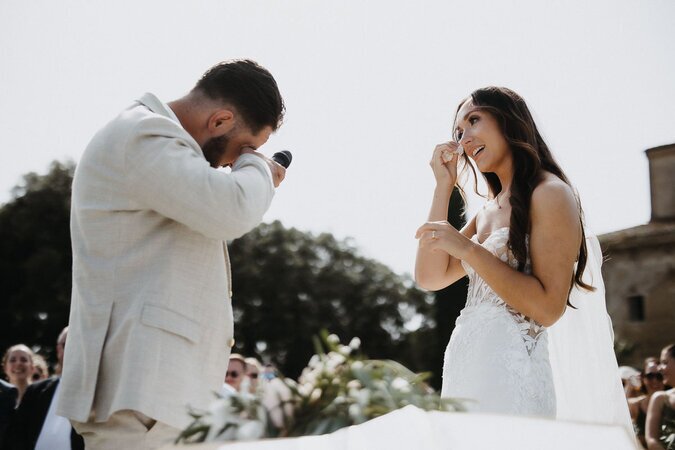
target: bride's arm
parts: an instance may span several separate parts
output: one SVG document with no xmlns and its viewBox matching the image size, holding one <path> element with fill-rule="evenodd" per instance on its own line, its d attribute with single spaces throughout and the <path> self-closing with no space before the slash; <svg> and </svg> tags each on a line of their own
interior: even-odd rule
<svg viewBox="0 0 675 450">
<path fill-rule="evenodd" d="M 529 250 L 532 266 L 532 274 L 519 272 L 497 258 L 491 252 L 452 229 L 429 223 L 418 229 L 418 236 L 433 248 L 437 248 L 467 262 L 505 302 L 521 313 L 546 326 L 550 326 L 558 320 L 564 311 L 574 273 L 574 266 L 578 253 L 581 240 L 581 228 L 576 200 L 570 187 L 560 180 L 542 182 L 533 192 L 531 202 L 531 229 L 529 239 Z M 437 230 L 437 240 L 431 240 L 429 236 L 431 230 Z"/>
<path fill-rule="evenodd" d="M 459 259 L 443 251 L 434 251 L 425 241 L 420 240 L 416 257 L 415 272 L 416 283 L 422 288 L 433 291 L 443 289 L 466 275 Z M 430 222 L 442 222 L 447 220 L 451 192 L 444 188 L 436 187 L 428 220 Z M 464 226 L 461 233 L 468 238 L 476 234 L 475 217 Z"/>
<path fill-rule="evenodd" d="M 447 222 L 449 203 L 451 195 L 457 179 L 457 165 L 459 157 L 454 153 L 459 145 L 455 142 L 450 142 L 437 145 L 433 153 L 430 163 L 436 182 L 432 204 L 428 218 L 429 222 L 437 222 L 450 226 Z M 435 251 L 428 246 L 426 241 L 421 239 L 418 248 L 415 267 L 415 278 L 418 285 L 423 288 L 430 290 L 439 290 L 453 283 L 466 274 L 458 259 L 443 251 Z M 467 238 L 475 234 L 475 220 L 471 220 L 461 231 Z"/>
</svg>

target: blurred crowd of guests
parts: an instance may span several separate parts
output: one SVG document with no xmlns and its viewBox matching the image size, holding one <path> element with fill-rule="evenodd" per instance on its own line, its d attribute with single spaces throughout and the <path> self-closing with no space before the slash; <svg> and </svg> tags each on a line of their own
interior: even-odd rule
<svg viewBox="0 0 675 450">
<path fill-rule="evenodd" d="M 75 431 L 68 420 L 55 414 L 56 401 L 58 397 L 60 377 L 68 330 L 66 326 L 56 340 L 56 351 L 57 361 L 52 374 L 44 357 L 34 352 L 28 345 L 20 344 L 14 345 L 6 350 L 2 359 L 2 368 L 5 378 L 0 380 L 0 450 L 84 450 L 84 441 Z M 278 372 L 275 366 L 271 364 L 262 365 L 256 358 L 232 354 L 230 359 L 221 394 L 227 396 L 239 392 L 254 393 L 265 384 L 278 377 Z"/>
<path fill-rule="evenodd" d="M 263 366 L 255 357 L 245 357 L 239 354 L 233 353 L 230 357 L 221 395 L 228 396 L 236 393 L 247 392 L 252 394 L 256 393 L 259 389 L 264 387 L 264 384 L 278 377 L 278 369 L 272 364 L 267 364 Z"/>
<path fill-rule="evenodd" d="M 650 357 L 645 359 L 641 370 L 628 366 L 620 367 L 621 376 L 637 438 L 642 448 L 650 450 L 675 450 L 675 388 L 675 343 L 663 348 L 659 357 Z"/>
<path fill-rule="evenodd" d="M 43 357 L 21 343 L 7 349 L 2 359 L 2 368 L 7 381 L 0 380 L 0 449 L 15 450 L 77 450 L 84 449 L 84 442 L 71 426 L 68 420 L 55 414 L 55 405 L 59 390 L 59 379 L 67 337 L 67 326 L 59 335 L 56 342 L 57 363 L 51 376 L 48 365 Z M 626 366 L 619 368 L 637 438 L 644 449 L 655 450 L 675 450 L 675 352 L 675 343 L 662 349 L 660 356 L 645 359 L 641 370 Z M 262 365 L 256 358 L 231 354 L 221 393 L 224 396 L 247 392 L 253 394 L 261 390 L 280 375 L 273 364 Z"/>
<path fill-rule="evenodd" d="M 52 377 L 45 359 L 23 344 L 14 345 L 7 349 L 2 360 L 2 368 L 7 381 L 0 380 L 0 449 L 15 450 L 33 449 L 42 450 L 77 450 L 84 449 L 83 439 L 75 432 L 67 419 L 55 414 L 56 401 L 58 397 L 60 377 L 68 331 L 66 326 L 59 335 L 56 342 L 56 351 L 57 361 Z"/>
</svg>

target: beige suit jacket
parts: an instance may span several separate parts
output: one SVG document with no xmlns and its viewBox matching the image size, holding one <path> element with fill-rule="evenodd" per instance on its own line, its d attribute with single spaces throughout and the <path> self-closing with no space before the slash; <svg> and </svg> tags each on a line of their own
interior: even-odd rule
<svg viewBox="0 0 675 450">
<path fill-rule="evenodd" d="M 93 410 L 96 422 L 106 421 L 117 410 L 131 409 L 180 429 L 190 422 L 186 407 L 206 408 L 222 386 L 233 336 L 229 262 L 225 241 L 237 238 L 259 224 L 275 193 L 270 171 L 264 160 L 246 153 L 238 159 L 230 174 L 210 167 L 196 141 L 181 126 L 172 111 L 152 94 L 146 94 L 98 132 L 89 144 L 76 169 L 72 190 L 71 231 L 73 254 L 73 278 L 71 311 L 58 414 L 85 423 Z"/>
</svg>

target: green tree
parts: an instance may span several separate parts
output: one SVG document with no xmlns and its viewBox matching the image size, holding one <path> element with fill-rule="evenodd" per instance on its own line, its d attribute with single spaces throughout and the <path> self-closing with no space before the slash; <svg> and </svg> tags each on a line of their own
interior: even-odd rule
<svg viewBox="0 0 675 450">
<path fill-rule="evenodd" d="M 0 208 L 0 272 L 2 276 L 0 314 L 4 322 L 0 330 L 0 351 L 19 342 L 45 349 L 47 354 L 52 351 L 58 334 L 68 321 L 71 286 L 71 272 L 72 260 L 69 229 L 70 195 L 74 166 L 72 162 L 63 163 L 53 162 L 47 175 L 31 173 L 24 176 L 22 183 L 13 189 L 11 199 Z"/>
<path fill-rule="evenodd" d="M 314 351 L 311 338 L 323 328 L 337 334 L 344 342 L 356 336 L 362 340 L 364 352 L 371 357 L 396 359 L 417 370 L 428 369 L 410 358 L 414 351 L 410 351 L 406 324 L 428 313 L 430 297 L 413 286 L 412 280 L 398 276 L 381 263 L 362 257 L 347 241 L 339 242 L 330 234 L 313 235 L 293 229 L 286 229 L 278 222 L 262 225 L 230 245 L 233 271 L 236 350 L 247 355 L 258 354 L 272 359 L 287 376 L 296 377 Z"/>
</svg>

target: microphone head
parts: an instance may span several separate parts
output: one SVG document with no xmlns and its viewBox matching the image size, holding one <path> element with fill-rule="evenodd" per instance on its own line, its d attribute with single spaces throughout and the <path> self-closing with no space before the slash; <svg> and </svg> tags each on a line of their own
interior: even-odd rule
<svg viewBox="0 0 675 450">
<path fill-rule="evenodd" d="M 282 151 L 274 153 L 273 157 L 272 155 L 272 160 L 273 160 L 284 167 L 284 168 L 288 168 L 290 165 L 292 161 L 292 155 L 290 151 L 286 150 L 282 150 Z"/>
</svg>

